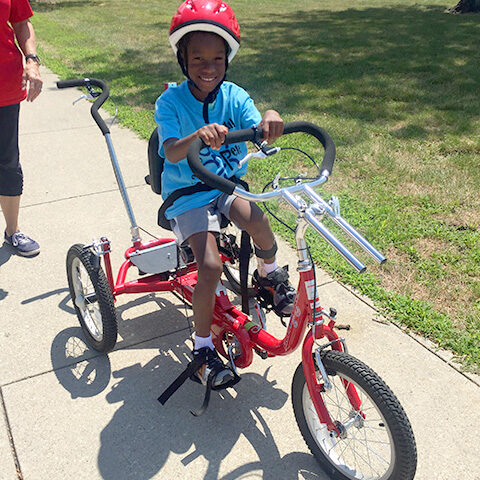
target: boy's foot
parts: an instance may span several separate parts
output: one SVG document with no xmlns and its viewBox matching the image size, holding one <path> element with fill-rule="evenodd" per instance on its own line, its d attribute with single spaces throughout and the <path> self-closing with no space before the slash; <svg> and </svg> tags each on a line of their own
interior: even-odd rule
<svg viewBox="0 0 480 480">
<path fill-rule="evenodd" d="M 253 277 L 256 284 L 270 293 L 272 300 L 273 308 L 277 314 L 288 316 L 292 313 L 293 306 L 296 294 L 295 288 L 290 284 L 288 271 L 284 267 L 279 267 L 264 278 L 259 275 L 258 270 L 255 270 Z"/>
<path fill-rule="evenodd" d="M 13 247 L 18 255 L 25 256 L 34 256 L 40 252 L 40 248 L 38 243 L 28 236 L 22 232 L 17 232 L 10 236 L 8 236 L 5 231 L 4 236 L 4 241 Z"/>
<path fill-rule="evenodd" d="M 206 385 L 210 375 L 214 375 L 212 386 L 217 387 L 224 385 L 231 381 L 235 378 L 234 374 L 231 369 L 224 365 L 219 356 L 216 350 L 213 350 L 208 347 L 203 347 L 199 349 L 193 350 L 194 357 L 200 356 L 204 362 L 200 369 L 194 374 L 202 384 Z"/>
</svg>

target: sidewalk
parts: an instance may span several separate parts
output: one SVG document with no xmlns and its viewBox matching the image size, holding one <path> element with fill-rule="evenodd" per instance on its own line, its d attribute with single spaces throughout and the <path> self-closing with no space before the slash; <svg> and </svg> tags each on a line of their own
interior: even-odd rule
<svg viewBox="0 0 480 480">
<path fill-rule="evenodd" d="M 198 386 L 188 381 L 163 408 L 155 399 L 180 370 L 188 351 L 188 325 L 184 305 L 172 294 L 127 295 L 118 297 L 119 337 L 116 350 L 107 357 L 87 349 L 69 297 L 65 268 L 66 253 L 71 244 L 88 242 L 105 234 L 112 242 L 114 271 L 118 270 L 124 251 L 130 244 L 129 224 L 113 174 L 103 137 L 90 116 L 88 102 L 71 103 L 81 95 L 74 89 L 56 90 L 56 76 L 43 68 L 44 92 L 33 104 L 21 104 L 20 144 L 25 181 L 20 220 L 21 228 L 41 243 L 41 255 L 31 259 L 14 256 L 6 246 L 0 247 L 0 479 L 7 480 L 184 479 L 237 479 L 328 480 L 308 451 L 295 422 L 290 397 L 291 379 L 300 359 L 300 350 L 287 357 L 263 360 L 257 357 L 249 368 L 242 371 L 242 383 L 221 395 L 213 394 L 209 411 L 199 419 L 191 416 L 188 410 L 200 407 L 202 394 Z M 396 394 L 408 414 L 416 436 L 419 456 L 417 480 L 480 480 L 480 387 L 395 326 L 377 321 L 374 309 L 323 273 L 319 271 L 319 296 L 326 307 L 337 307 L 340 323 L 349 323 L 352 329 L 344 332 L 351 353 L 377 371 Z M 138 224 L 159 236 L 156 215 L 160 200 L 142 180 L 147 172 L 146 143 L 127 130 L 114 125 L 111 133 Z M 292 265 L 293 252 L 284 247 L 282 260 Z M 277 319 L 270 323 L 282 331 Z"/>
</svg>

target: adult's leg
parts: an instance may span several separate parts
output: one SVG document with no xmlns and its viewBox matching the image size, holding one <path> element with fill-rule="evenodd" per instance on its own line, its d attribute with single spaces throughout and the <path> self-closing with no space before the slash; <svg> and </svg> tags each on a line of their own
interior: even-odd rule
<svg viewBox="0 0 480 480">
<path fill-rule="evenodd" d="M 18 225 L 18 221 L 20 201 L 20 196 L 0 196 L 0 205 L 6 222 L 6 226 L 5 230 L 7 235 L 10 236 L 19 231 Z"/>
<path fill-rule="evenodd" d="M 195 329 L 196 334 L 201 337 L 209 337 L 215 300 L 215 292 L 222 273 L 222 263 L 220 259 L 215 236 L 212 232 L 200 232 L 190 236 L 188 240 L 196 259 L 198 270 L 198 278 L 193 295 L 193 305 Z"/>
<path fill-rule="evenodd" d="M 20 106 L 17 104 L 8 106 L 0 107 L 0 204 L 6 223 L 6 232 L 9 236 L 18 231 L 18 221 L 20 198 L 23 188 L 23 176 L 19 161 L 18 134 L 19 110 Z"/>
</svg>

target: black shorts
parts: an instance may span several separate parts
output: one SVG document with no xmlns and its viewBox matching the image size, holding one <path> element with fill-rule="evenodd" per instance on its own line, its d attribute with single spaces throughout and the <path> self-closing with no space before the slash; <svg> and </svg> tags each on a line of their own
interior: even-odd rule
<svg viewBox="0 0 480 480">
<path fill-rule="evenodd" d="M 8 106 L 0 106 L 0 195 L 5 196 L 18 196 L 22 194 L 23 188 L 23 175 L 19 160 L 18 133 L 20 103 Z"/>
</svg>

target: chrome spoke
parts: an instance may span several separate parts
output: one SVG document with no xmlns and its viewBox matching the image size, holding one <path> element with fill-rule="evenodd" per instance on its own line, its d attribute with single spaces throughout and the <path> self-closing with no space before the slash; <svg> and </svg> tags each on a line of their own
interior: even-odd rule
<svg viewBox="0 0 480 480">
<path fill-rule="evenodd" d="M 95 289 L 87 270 L 79 258 L 74 258 L 72 266 L 72 273 L 76 273 L 72 277 L 75 296 L 72 300 L 74 304 L 79 310 L 84 321 L 84 325 L 95 340 L 101 341 L 103 337 L 103 326 L 102 317 L 96 296 Z M 95 301 L 91 301 L 93 298 Z"/>
</svg>

